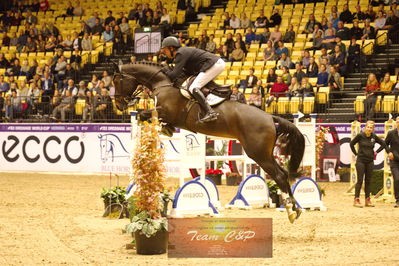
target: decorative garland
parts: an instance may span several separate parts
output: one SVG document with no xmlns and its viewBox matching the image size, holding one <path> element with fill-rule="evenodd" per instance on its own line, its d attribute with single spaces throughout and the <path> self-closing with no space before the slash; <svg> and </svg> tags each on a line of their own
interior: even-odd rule
<svg viewBox="0 0 399 266">
<path fill-rule="evenodd" d="M 329 129 L 325 127 L 319 126 L 316 131 L 316 162 L 317 170 L 320 170 L 319 163 L 320 156 L 323 151 L 324 145 L 325 140 L 326 142 L 326 136 L 329 132 Z"/>
</svg>

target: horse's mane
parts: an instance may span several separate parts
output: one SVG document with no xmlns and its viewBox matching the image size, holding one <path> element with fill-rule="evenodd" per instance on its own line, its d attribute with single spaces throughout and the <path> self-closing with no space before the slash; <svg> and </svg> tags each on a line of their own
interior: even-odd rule
<svg viewBox="0 0 399 266">
<path fill-rule="evenodd" d="M 137 61 L 139 62 L 131 63 L 131 65 L 147 65 L 152 66 L 161 67 L 163 66 L 159 63 L 154 62 L 150 61 Z"/>
</svg>

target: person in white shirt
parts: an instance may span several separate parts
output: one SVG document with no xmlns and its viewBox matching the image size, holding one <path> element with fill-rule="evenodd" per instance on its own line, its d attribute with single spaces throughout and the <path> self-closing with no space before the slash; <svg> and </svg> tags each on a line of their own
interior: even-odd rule
<svg viewBox="0 0 399 266">
<path fill-rule="evenodd" d="M 230 20 L 230 26 L 234 29 L 240 28 L 240 20 L 239 18 L 234 15 L 236 14 L 232 14 Z"/>
</svg>

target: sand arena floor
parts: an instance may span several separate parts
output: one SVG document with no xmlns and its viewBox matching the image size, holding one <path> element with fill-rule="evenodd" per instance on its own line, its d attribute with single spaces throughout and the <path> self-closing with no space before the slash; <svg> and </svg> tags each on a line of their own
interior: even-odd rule
<svg viewBox="0 0 399 266">
<path fill-rule="evenodd" d="M 392 204 L 376 203 L 376 207 L 359 209 L 352 207 L 352 197 L 344 195 L 347 183 L 322 183 L 321 185 L 326 191 L 325 204 L 328 208 L 328 212 L 305 212 L 293 226 L 289 223 L 285 212 L 278 212 L 272 209 L 240 210 L 224 210 L 225 217 L 273 217 L 273 258 L 269 259 L 168 259 L 166 255 L 150 256 L 137 256 L 134 250 L 125 250 L 125 244 L 131 242 L 131 235 L 122 234 L 122 228 L 128 223 L 128 219 L 112 220 L 102 218 L 103 204 L 99 196 L 101 188 L 109 186 L 109 178 L 104 176 L 53 175 L 47 174 L 18 174 L 0 173 L 0 265 L 38 265 L 47 264 L 58 265 L 62 264 L 71 265 L 191 265 L 262 265 L 275 264 L 287 265 L 334 264 L 399 265 L 399 209 L 394 209 Z M 222 205 L 231 200 L 236 191 L 236 187 L 220 186 Z M 120 184 L 127 184 L 127 177 L 121 177 Z"/>
</svg>

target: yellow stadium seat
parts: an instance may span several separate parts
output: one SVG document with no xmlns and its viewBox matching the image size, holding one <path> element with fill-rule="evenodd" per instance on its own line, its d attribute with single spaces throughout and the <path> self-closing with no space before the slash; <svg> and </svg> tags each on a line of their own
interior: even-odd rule
<svg viewBox="0 0 399 266">
<path fill-rule="evenodd" d="M 354 104 L 355 114 L 360 114 L 364 113 L 364 106 L 363 101 L 365 100 L 365 96 L 357 96 L 355 101 Z"/>
<path fill-rule="evenodd" d="M 393 95 L 385 95 L 382 102 L 382 112 L 385 113 L 391 113 L 395 111 L 395 96 Z"/>
<path fill-rule="evenodd" d="M 288 113 L 289 107 L 289 97 L 280 97 L 278 98 L 277 107 L 277 114 L 284 114 Z"/>
<path fill-rule="evenodd" d="M 289 105 L 289 113 L 294 114 L 294 113 L 298 113 L 298 112 L 300 108 L 301 98 L 299 97 L 292 97 L 290 102 Z"/>
<path fill-rule="evenodd" d="M 375 106 L 375 110 L 376 112 L 380 112 L 381 110 L 381 104 L 382 106 L 381 101 L 382 97 L 381 96 L 377 96 L 377 100 Z"/>
<path fill-rule="evenodd" d="M 313 112 L 314 108 L 314 103 L 315 97 L 304 97 L 303 102 L 303 113 L 305 114 L 309 114 Z"/>
<path fill-rule="evenodd" d="M 276 107 L 277 106 L 276 101 L 273 101 L 270 105 L 265 107 L 265 110 L 266 112 L 271 114 L 275 113 Z"/>
<path fill-rule="evenodd" d="M 318 93 L 316 95 L 317 99 L 316 99 L 319 104 L 326 104 L 329 100 L 330 88 L 328 87 L 320 87 Z"/>
<path fill-rule="evenodd" d="M 85 100 L 83 99 L 77 99 L 75 106 L 75 114 L 78 115 L 83 115 L 83 111 L 85 106 Z"/>
</svg>

